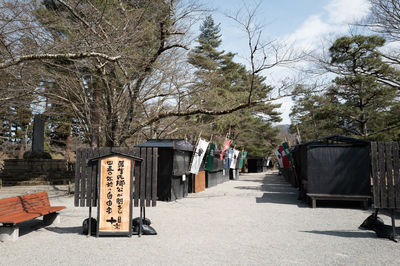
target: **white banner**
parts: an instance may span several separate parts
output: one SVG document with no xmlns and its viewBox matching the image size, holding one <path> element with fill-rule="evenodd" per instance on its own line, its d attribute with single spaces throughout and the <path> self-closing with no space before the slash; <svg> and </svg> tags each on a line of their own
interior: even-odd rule
<svg viewBox="0 0 400 266">
<path fill-rule="evenodd" d="M 276 150 L 275 153 L 278 163 L 280 168 L 284 168 L 283 167 L 282 157 L 281 154 L 279 150 Z"/>
<path fill-rule="evenodd" d="M 196 174 L 198 173 L 203 159 L 209 144 L 210 143 L 200 138 L 196 147 L 193 154 L 192 161 L 190 169 L 190 171 L 192 174 Z"/>
<path fill-rule="evenodd" d="M 232 169 L 236 169 L 237 162 L 239 154 L 239 150 L 235 150 L 234 148 L 233 153 L 233 159 L 232 157 L 230 168 Z"/>
</svg>

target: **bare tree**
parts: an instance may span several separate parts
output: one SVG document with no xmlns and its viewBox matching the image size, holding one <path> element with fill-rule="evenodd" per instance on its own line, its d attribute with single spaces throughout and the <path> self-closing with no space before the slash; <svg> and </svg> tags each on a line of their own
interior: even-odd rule
<svg viewBox="0 0 400 266">
<path fill-rule="evenodd" d="M 367 22 L 367 26 L 374 30 L 383 34 L 388 38 L 395 41 L 400 41 L 400 2 L 392 0 L 388 1 L 389 0 L 370 0 L 371 6 L 372 4 L 371 10 L 371 14 Z"/>
<path fill-rule="evenodd" d="M 254 26 L 256 8 L 245 8 L 244 21 L 239 15 L 231 17 L 241 25 L 247 34 L 250 51 L 250 60 L 252 83 L 242 92 L 246 94 L 244 100 L 229 107 L 222 106 L 214 107 L 194 105 L 189 96 L 193 93 L 189 85 L 193 82 L 191 69 L 186 62 L 186 53 L 188 41 L 188 32 L 196 15 L 204 9 L 193 1 L 162 0 L 142 1 L 118 1 L 44 0 L 40 6 L 33 0 L 27 6 L 24 0 L 4 0 L 1 7 L 4 10 L 0 32 L 5 37 L 1 47 L 8 52 L 1 58 L 0 68 L 9 71 L 31 65 L 35 66 L 32 73 L 37 79 L 31 82 L 30 87 L 33 91 L 38 84 L 38 80 L 46 84 L 43 96 L 51 102 L 68 107 L 77 123 L 92 146 L 97 146 L 101 142 L 108 146 L 122 145 L 135 134 L 146 128 L 152 127 L 166 118 L 183 117 L 196 114 L 222 115 L 274 100 L 267 95 L 262 99 L 254 99 L 254 81 L 261 72 L 276 66 L 296 61 L 297 59 L 289 48 L 280 46 L 275 42 L 262 43 L 262 28 Z M 22 36 L 29 36 L 29 45 L 22 42 Z"/>
</svg>

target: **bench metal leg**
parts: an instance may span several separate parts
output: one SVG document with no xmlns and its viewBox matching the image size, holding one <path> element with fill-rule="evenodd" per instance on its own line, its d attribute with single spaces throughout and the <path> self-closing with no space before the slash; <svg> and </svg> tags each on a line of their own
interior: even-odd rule
<svg viewBox="0 0 400 266">
<path fill-rule="evenodd" d="M 314 198 L 310 199 L 312 200 L 312 208 L 316 208 L 316 199 Z"/>
<path fill-rule="evenodd" d="M 15 241 L 18 239 L 19 235 L 19 228 L 16 226 L 4 226 L 0 227 L 0 240 L 1 242 L 10 241 Z"/>
<path fill-rule="evenodd" d="M 362 200 L 362 206 L 364 210 L 367 210 L 368 208 L 368 200 L 364 200 L 363 202 Z"/>
<path fill-rule="evenodd" d="M 44 215 L 43 218 L 43 223 L 47 226 L 53 224 L 59 224 L 61 220 L 60 221 L 60 217 L 58 213 L 49 213 L 51 214 Z"/>
</svg>

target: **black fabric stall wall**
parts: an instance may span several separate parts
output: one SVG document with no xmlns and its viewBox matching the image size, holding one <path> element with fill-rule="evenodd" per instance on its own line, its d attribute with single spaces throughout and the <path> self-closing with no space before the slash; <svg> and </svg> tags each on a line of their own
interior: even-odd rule
<svg viewBox="0 0 400 266">
<path fill-rule="evenodd" d="M 309 146 L 307 152 L 306 158 L 307 162 L 307 169 L 300 169 L 301 176 L 304 177 L 304 170 L 306 170 L 305 177 L 308 177 L 307 193 L 357 195 L 371 195 L 370 184 L 370 166 L 369 145 L 363 146 L 316 146 L 318 147 Z"/>
<path fill-rule="evenodd" d="M 193 175 L 188 172 L 189 168 L 190 161 L 192 156 L 192 152 L 188 151 L 178 150 L 173 150 L 173 167 L 171 181 L 171 200 L 179 199 L 187 196 L 189 192 L 192 192 L 190 188 L 192 187 Z M 187 175 L 184 181 L 182 175 Z"/>
<path fill-rule="evenodd" d="M 171 175 L 173 167 L 172 153 L 173 155 L 172 149 L 168 148 L 159 148 L 158 151 L 159 156 L 158 163 L 158 171 L 157 190 L 157 194 L 158 200 L 164 201 L 168 201 L 171 200 Z"/>
<path fill-rule="evenodd" d="M 223 160 L 218 159 L 217 155 L 216 157 L 215 155 L 213 165 L 213 170 L 211 171 L 206 171 L 206 186 L 207 188 L 215 186 L 218 184 L 223 182 L 223 169 L 224 163 L 223 165 Z"/>
</svg>

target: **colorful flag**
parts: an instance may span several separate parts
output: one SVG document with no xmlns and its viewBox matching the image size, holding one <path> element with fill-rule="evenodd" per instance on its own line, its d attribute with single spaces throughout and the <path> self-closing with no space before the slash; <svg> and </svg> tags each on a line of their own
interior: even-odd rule
<svg viewBox="0 0 400 266">
<path fill-rule="evenodd" d="M 224 141 L 224 145 L 221 152 L 220 156 L 220 160 L 224 159 L 223 158 L 224 152 L 229 148 L 231 144 L 231 140 L 227 139 Z"/>
<path fill-rule="evenodd" d="M 280 145 L 279 148 L 279 150 L 281 154 L 283 166 L 283 168 L 290 168 L 290 163 L 288 158 L 285 153 L 282 145 Z"/>
<path fill-rule="evenodd" d="M 243 168 L 244 164 L 247 154 L 247 152 L 243 151 L 242 154 L 239 165 L 239 169 Z"/>
<path fill-rule="evenodd" d="M 290 153 L 290 149 L 288 144 L 289 143 L 286 142 L 282 143 L 283 149 L 284 152 L 287 157 L 292 164 L 293 162 L 292 157 Z"/>
</svg>

